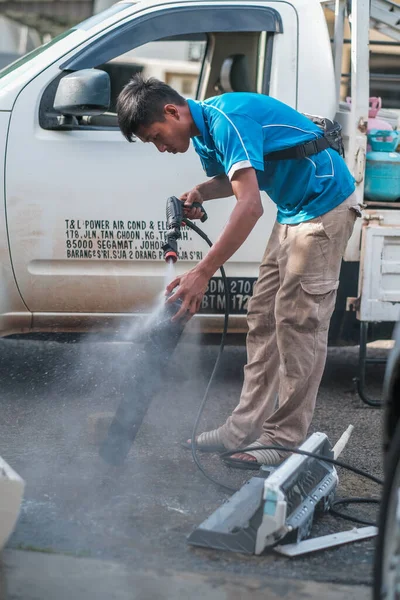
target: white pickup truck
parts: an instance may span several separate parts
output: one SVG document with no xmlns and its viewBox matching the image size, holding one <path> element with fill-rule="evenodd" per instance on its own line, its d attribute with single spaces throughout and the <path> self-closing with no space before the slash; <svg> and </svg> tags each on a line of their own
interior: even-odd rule
<svg viewBox="0 0 400 600">
<path fill-rule="evenodd" d="M 337 0 L 337 19 L 333 54 L 324 12 L 318 0 L 145 0 L 137 2 L 120 2 L 56 38 L 0 72 L 0 151 L 2 212 L 0 218 L 0 336 L 26 334 L 109 330 L 146 312 L 164 287 L 165 266 L 161 249 L 165 234 L 165 198 L 183 193 L 206 178 L 193 149 L 180 156 L 160 154 L 151 144 L 126 143 L 116 124 L 115 97 L 130 75 L 144 68 L 139 56 L 162 57 L 164 45 L 185 42 L 194 47 L 193 65 L 187 69 L 187 90 L 190 94 L 196 77 L 196 98 L 203 99 L 227 91 L 251 91 L 271 95 L 303 112 L 339 119 L 343 125 L 348 164 L 357 179 L 359 197 L 363 195 L 369 87 L 368 62 L 369 0 L 352 0 L 352 104 L 339 103 L 340 66 L 343 31 L 344 0 Z M 245 330 L 245 309 L 275 217 L 275 205 L 264 195 L 264 214 L 248 240 L 226 265 L 232 299 L 231 331 Z M 390 225 L 392 259 L 384 265 L 384 275 L 393 264 L 390 288 L 377 287 L 377 298 L 367 294 L 366 300 L 378 307 L 369 320 L 380 320 L 382 311 L 395 321 L 400 299 L 398 280 L 400 257 L 400 205 L 387 206 L 367 208 L 364 229 Z M 100 103 L 94 111 L 97 91 L 93 83 L 93 97 L 61 111 L 57 93 L 61 79 L 72 75 L 62 84 L 73 105 L 74 90 L 79 90 L 80 70 L 106 71 L 111 83 L 111 106 Z M 364 283 L 364 268 L 360 268 L 361 219 L 350 242 L 342 272 L 336 313 L 342 322 L 348 296 L 357 298 Z M 213 279 L 197 319 L 203 331 L 218 331 L 222 326 L 223 300 L 219 279 Z M 208 249 L 202 240 L 185 230 L 177 268 L 181 273 L 194 265 Z M 214 240 L 226 221 L 235 199 L 224 199 L 206 203 L 209 218 L 203 229 Z M 168 83 L 182 85 L 185 94 L 185 80 L 171 70 L 163 72 Z M 363 240 L 374 245 L 373 255 L 380 259 L 376 238 L 363 235 Z M 371 276 L 375 284 L 383 272 L 379 259 Z M 340 331 L 338 319 L 333 329 Z"/>
</svg>

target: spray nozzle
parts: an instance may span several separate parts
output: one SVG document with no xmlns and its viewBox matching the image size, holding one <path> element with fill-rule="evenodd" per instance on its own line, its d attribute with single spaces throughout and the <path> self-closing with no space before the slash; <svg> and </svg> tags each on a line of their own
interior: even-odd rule
<svg viewBox="0 0 400 600">
<path fill-rule="evenodd" d="M 177 249 L 175 249 L 168 243 L 167 243 L 162 246 L 162 248 L 164 252 L 164 258 L 166 262 L 172 261 L 173 263 L 177 262 L 178 256 Z M 175 245 L 176 247 L 176 242 Z"/>
<path fill-rule="evenodd" d="M 162 247 L 164 254 L 164 259 L 167 261 L 171 260 L 176 263 L 178 256 L 177 241 L 181 236 L 180 230 L 183 217 L 183 204 L 179 199 L 174 196 L 167 198 L 166 209 L 167 227 L 166 242 Z"/>
<path fill-rule="evenodd" d="M 181 238 L 181 228 L 184 217 L 183 210 L 184 203 L 176 197 L 172 196 L 167 199 L 166 208 L 167 229 L 166 242 L 162 247 L 164 254 L 164 259 L 167 261 L 171 260 L 176 263 L 178 257 L 177 240 Z M 202 213 L 201 222 L 205 222 L 208 217 L 206 212 L 200 203 L 193 203 L 194 208 L 195 207 L 201 208 Z"/>
</svg>

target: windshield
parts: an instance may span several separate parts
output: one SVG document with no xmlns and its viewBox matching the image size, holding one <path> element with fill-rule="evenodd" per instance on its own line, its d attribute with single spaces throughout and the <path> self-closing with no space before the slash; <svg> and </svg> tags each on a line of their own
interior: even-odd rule
<svg viewBox="0 0 400 600">
<path fill-rule="evenodd" d="M 72 33 L 74 30 L 73 28 L 62 33 L 58 36 L 54 38 L 49 42 L 39 47 L 18 59 L 0 71 L 0 79 L 4 77 L 21 66 L 30 62 L 36 57 L 56 43 Z"/>
<path fill-rule="evenodd" d="M 89 18 L 74 27 L 74 28 L 67 30 L 51 40 L 51 41 L 39 47 L 18 59 L 0 71 L 0 80 L 22 66 L 26 64 L 28 69 L 31 65 L 31 61 L 49 48 L 75 31 L 80 30 L 87 31 L 105 20 L 124 10 L 136 2 L 121 2 L 112 6 L 104 11 Z"/>
<path fill-rule="evenodd" d="M 87 19 L 75 27 L 78 29 L 88 30 L 90 29 L 106 19 L 137 3 L 138 2 L 120 2 L 113 5 L 109 8 L 102 12 L 92 16 Z"/>
</svg>

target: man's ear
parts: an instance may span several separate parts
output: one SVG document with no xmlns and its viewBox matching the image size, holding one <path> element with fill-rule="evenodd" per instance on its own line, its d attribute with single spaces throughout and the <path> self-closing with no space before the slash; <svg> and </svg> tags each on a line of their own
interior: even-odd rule
<svg viewBox="0 0 400 600">
<path fill-rule="evenodd" d="M 168 116 L 178 120 L 180 119 L 180 115 L 178 109 L 175 105 L 171 104 L 168 104 L 164 106 L 164 112 L 165 116 Z"/>
</svg>

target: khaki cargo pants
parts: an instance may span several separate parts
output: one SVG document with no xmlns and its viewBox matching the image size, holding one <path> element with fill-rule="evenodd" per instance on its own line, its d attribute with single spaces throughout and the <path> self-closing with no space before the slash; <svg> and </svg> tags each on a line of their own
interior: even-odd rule
<svg viewBox="0 0 400 600">
<path fill-rule="evenodd" d="M 230 449 L 249 444 L 257 439 L 264 443 L 297 446 L 304 441 L 312 419 L 316 398 L 326 359 L 329 322 L 334 309 L 342 257 L 353 229 L 356 218 L 362 214 L 353 194 L 339 206 L 320 217 L 295 225 L 275 224 L 261 264 L 258 278 L 248 308 L 247 364 L 244 370 L 244 383 L 239 403 L 220 431 L 225 446 Z"/>
</svg>

